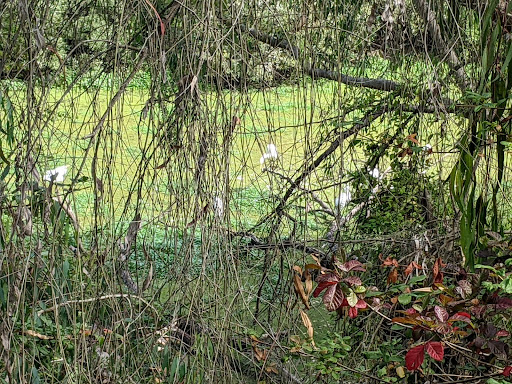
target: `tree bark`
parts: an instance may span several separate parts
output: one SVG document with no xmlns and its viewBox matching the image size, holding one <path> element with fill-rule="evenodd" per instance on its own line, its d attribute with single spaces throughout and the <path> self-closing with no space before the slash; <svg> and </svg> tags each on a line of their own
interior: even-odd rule
<svg viewBox="0 0 512 384">
<path fill-rule="evenodd" d="M 376 79 L 360 77 L 354 77 L 338 72 L 305 66 L 304 71 L 314 78 L 323 78 L 341 82 L 342 83 L 351 86 L 356 86 L 388 92 L 396 91 L 402 88 L 401 84 L 385 79 Z M 296 61 L 299 61 L 300 56 L 300 52 L 297 46 L 293 45 L 288 39 L 281 39 L 262 32 L 254 28 L 249 28 L 242 24 L 237 24 L 241 31 L 249 34 L 254 38 L 273 47 L 283 49 L 289 52 Z M 223 19 L 223 23 L 233 26 L 226 21 Z"/>
</svg>

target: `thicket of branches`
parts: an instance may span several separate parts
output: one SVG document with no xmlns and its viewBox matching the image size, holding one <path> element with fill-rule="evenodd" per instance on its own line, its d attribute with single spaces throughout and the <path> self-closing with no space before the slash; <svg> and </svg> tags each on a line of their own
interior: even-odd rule
<svg viewBox="0 0 512 384">
<path fill-rule="evenodd" d="M 382 260 L 391 255 L 406 264 L 413 259 L 428 274 L 438 256 L 448 263 L 464 265 L 469 272 L 492 253 L 488 233 L 505 248 L 510 228 L 508 157 L 510 133 L 509 98 L 512 77 L 511 12 L 508 1 L 274 1 L 240 2 L 200 1 L 8 1 L 0 4 L 0 329 L 2 382 L 307 382 L 337 379 L 322 372 L 314 349 L 302 349 L 296 359 L 290 359 L 290 347 L 308 339 L 312 332 L 359 337 L 360 345 L 337 357 L 342 372 L 359 372 L 350 380 L 379 381 L 372 362 L 360 363 L 363 353 L 395 338 L 383 310 L 368 311 L 363 320 L 335 322 L 316 302 L 311 323 L 294 291 L 294 266 L 315 263 L 329 269 L 339 260 L 357 259 L 367 265 L 367 284 L 382 290 L 391 283 L 375 271 Z M 265 152 L 270 142 L 278 144 L 280 157 L 259 164 L 252 154 Z M 47 170 L 66 164 L 70 167 L 63 183 L 45 175 Z M 352 190 L 352 201 L 345 209 L 334 202 L 347 185 Z M 294 103 L 293 114 L 284 112 L 282 89 Z M 467 373 L 453 360 L 447 374 L 462 375 Z M 332 350 L 351 344 L 341 336 Z M 408 346 L 394 345 L 400 355 Z M 427 379 L 411 374 L 410 381 Z M 312 281 L 301 273 L 302 282 Z"/>
</svg>

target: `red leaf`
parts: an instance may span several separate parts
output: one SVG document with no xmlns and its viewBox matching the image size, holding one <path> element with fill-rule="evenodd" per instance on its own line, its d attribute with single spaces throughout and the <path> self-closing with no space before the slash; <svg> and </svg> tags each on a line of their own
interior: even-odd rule
<svg viewBox="0 0 512 384">
<path fill-rule="evenodd" d="M 442 283 L 443 279 L 443 274 L 440 269 L 447 265 L 443 262 L 441 258 L 438 258 L 434 264 L 433 269 L 433 282 L 434 284 L 438 284 Z"/>
<path fill-rule="evenodd" d="M 343 279 L 343 281 L 347 283 L 349 286 L 356 285 L 354 286 L 358 286 L 362 285 L 362 283 L 361 279 L 357 276 L 349 276 Z"/>
<path fill-rule="evenodd" d="M 437 325 L 434 327 L 435 331 L 441 334 L 447 334 L 453 331 L 453 329 L 450 324 L 446 323 L 441 323 Z"/>
<path fill-rule="evenodd" d="M 319 284 L 313 293 L 314 298 L 315 297 L 318 297 L 323 290 L 333 285 L 335 285 L 338 283 L 336 282 L 330 282 L 327 281 L 319 283 Z"/>
<path fill-rule="evenodd" d="M 417 313 L 417 311 L 413 308 L 412 307 L 408 309 L 404 312 L 408 315 L 413 315 Z"/>
<path fill-rule="evenodd" d="M 494 338 L 498 331 L 498 329 L 491 323 L 487 323 L 481 327 L 481 330 L 485 338 L 490 339 Z"/>
<path fill-rule="evenodd" d="M 455 289 L 458 294 L 464 299 L 472 293 L 472 287 L 469 281 L 465 280 L 461 280 L 457 283 L 458 285 Z"/>
<path fill-rule="evenodd" d="M 322 274 L 315 280 L 319 283 L 326 282 L 336 282 L 336 283 L 340 281 L 340 279 L 338 275 L 334 273 L 330 272 L 328 273 Z"/>
<path fill-rule="evenodd" d="M 354 308 L 363 309 L 367 308 L 367 304 L 363 299 L 359 299 L 355 306 L 356 307 Z"/>
<path fill-rule="evenodd" d="M 417 346 L 410 349 L 407 353 L 405 357 L 406 367 L 409 371 L 413 371 L 419 368 L 422 364 L 424 360 L 424 350 L 425 346 L 426 345 L 422 344 Z"/>
<path fill-rule="evenodd" d="M 328 288 L 323 298 L 323 302 L 325 305 L 327 310 L 330 312 L 334 311 L 341 306 L 344 296 L 341 287 L 337 284 Z"/>
<path fill-rule="evenodd" d="M 512 371 L 512 366 L 506 366 L 503 371 L 502 374 L 503 376 L 508 377 L 509 377 Z"/>
<path fill-rule="evenodd" d="M 512 299 L 503 297 L 499 297 L 496 304 L 496 309 L 507 309 L 512 307 Z"/>
<path fill-rule="evenodd" d="M 323 296 L 323 301 L 326 306 L 327 308 L 333 299 L 334 295 L 336 292 L 336 290 L 337 284 L 332 285 L 328 286 Z"/>
<path fill-rule="evenodd" d="M 445 322 L 448 320 L 449 316 L 449 315 L 446 309 L 442 307 L 436 305 L 434 308 L 434 311 L 436 316 L 439 321 L 444 323 Z"/>
<path fill-rule="evenodd" d="M 366 271 L 362 263 L 357 260 L 350 260 L 340 266 L 340 269 L 345 272 L 354 271 L 362 271 L 362 272 Z"/>
<path fill-rule="evenodd" d="M 319 276 L 316 281 L 319 283 L 313 294 L 314 297 L 318 297 L 318 296 L 323 290 L 332 285 L 334 285 L 338 283 L 340 279 L 338 275 L 334 273 L 327 273 Z"/>
<path fill-rule="evenodd" d="M 508 331 L 504 330 L 499 330 L 496 335 L 498 337 L 506 337 L 510 335 L 510 333 Z"/>
<path fill-rule="evenodd" d="M 427 352 L 433 359 L 438 361 L 442 361 L 444 356 L 444 348 L 441 342 L 427 342 L 426 344 L 426 348 Z"/>
<path fill-rule="evenodd" d="M 458 312 L 450 317 L 449 320 L 450 321 L 460 321 L 465 322 L 469 324 L 471 323 L 471 315 L 465 312 Z"/>
<path fill-rule="evenodd" d="M 507 355 L 509 349 L 508 345 L 501 341 L 493 340 L 488 340 L 487 345 L 492 353 L 495 355 Z"/>
<path fill-rule="evenodd" d="M 355 307 L 350 307 L 348 313 L 349 317 L 352 319 L 356 318 L 358 313 L 358 309 Z"/>
<path fill-rule="evenodd" d="M 472 306 L 470 310 L 471 314 L 480 319 L 485 314 L 486 310 L 487 309 L 485 305 L 477 305 L 473 307 Z"/>
</svg>

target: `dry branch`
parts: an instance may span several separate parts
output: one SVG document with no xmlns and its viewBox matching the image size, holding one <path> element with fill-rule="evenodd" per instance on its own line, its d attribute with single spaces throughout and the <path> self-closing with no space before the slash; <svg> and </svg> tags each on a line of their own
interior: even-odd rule
<svg viewBox="0 0 512 384">
<path fill-rule="evenodd" d="M 141 218 L 140 213 L 136 213 L 135 217 L 129 225 L 124 241 L 119 242 L 120 253 L 118 258 L 119 268 L 119 274 L 122 280 L 129 289 L 134 293 L 138 293 L 138 289 L 137 285 L 132 278 L 127 265 L 130 254 L 132 247 L 132 243 L 135 241 L 137 234 L 141 227 Z"/>
<path fill-rule="evenodd" d="M 136 299 L 140 301 L 150 308 L 158 315 L 158 311 L 148 302 L 139 296 L 128 294 L 114 294 L 110 295 L 106 295 L 98 297 L 85 299 L 75 300 L 70 300 L 60 303 L 48 308 L 40 310 L 37 313 L 38 316 L 40 316 L 44 313 L 46 313 L 54 311 L 61 307 L 73 304 L 80 304 L 93 302 L 105 300 L 115 298 L 123 298 L 128 300 L 132 299 Z"/>
<path fill-rule="evenodd" d="M 294 180 L 292 185 L 288 188 L 280 202 L 272 214 L 277 214 L 280 216 L 285 207 L 288 200 L 293 193 L 308 176 L 330 155 L 336 150 L 345 139 L 357 133 L 362 129 L 367 127 L 374 121 L 384 114 L 389 110 L 387 106 L 380 107 L 373 111 L 366 114 L 360 123 L 355 124 L 353 127 L 340 133 L 327 149 L 316 158 L 314 162 L 306 166 L 303 172 Z"/>
<path fill-rule="evenodd" d="M 428 31 L 432 36 L 436 44 L 443 54 L 449 67 L 453 71 L 459 86 L 462 90 L 469 88 L 470 84 L 470 81 L 466 74 L 460 61 L 453 49 L 453 47 L 448 46 L 443 37 L 441 31 L 439 24 L 437 22 L 435 13 L 424 0 L 413 0 L 413 3 L 419 16 L 423 18 L 427 26 Z"/>
<path fill-rule="evenodd" d="M 398 90 L 403 87 L 401 85 L 393 81 L 385 79 L 376 79 L 350 76 L 339 72 L 310 67 L 308 64 L 305 69 L 305 71 L 314 78 L 323 78 L 341 82 L 342 83 L 347 85 L 356 86 L 389 92 Z M 254 38 L 273 47 L 283 49 L 289 52 L 296 61 L 298 61 L 300 54 L 299 48 L 291 43 L 287 38 L 277 38 L 253 28 L 249 28 L 243 24 L 237 24 L 241 31 L 249 34 Z M 224 23 L 230 25 L 226 20 L 222 19 Z"/>
<path fill-rule="evenodd" d="M 276 243 L 272 243 L 266 242 L 258 238 L 257 236 L 250 232 L 232 232 L 231 235 L 235 237 L 240 237 L 247 238 L 251 240 L 247 247 L 254 249 L 279 249 L 283 250 L 288 249 L 294 249 L 301 250 L 309 254 L 316 254 L 324 257 L 324 252 L 316 248 L 309 246 L 306 242 L 288 241 L 283 241 Z"/>
</svg>

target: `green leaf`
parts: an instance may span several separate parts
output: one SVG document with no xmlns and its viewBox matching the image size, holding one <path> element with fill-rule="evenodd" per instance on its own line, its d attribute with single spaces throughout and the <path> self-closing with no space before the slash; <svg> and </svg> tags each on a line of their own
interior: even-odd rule
<svg viewBox="0 0 512 384">
<path fill-rule="evenodd" d="M 413 306 L 412 306 L 416 311 L 421 312 L 423 310 L 422 306 L 417 304 L 413 304 Z"/>
<path fill-rule="evenodd" d="M 63 263 L 62 270 L 63 276 L 66 280 L 69 277 L 69 273 L 70 265 L 69 261 L 66 259 Z"/>
<path fill-rule="evenodd" d="M 492 271 L 496 273 L 497 272 L 495 268 L 491 266 L 479 264 L 477 264 L 473 267 L 476 269 L 487 269 Z"/>
<path fill-rule="evenodd" d="M 177 375 L 179 367 L 180 359 L 176 357 L 173 360 L 170 368 L 169 377 L 173 380 L 178 378 Z"/>
<path fill-rule="evenodd" d="M 0 180 L 5 181 L 5 179 L 7 176 L 10 170 L 10 165 L 7 165 L 4 169 L 0 175 Z"/>
<path fill-rule="evenodd" d="M 377 371 L 377 373 L 378 377 L 382 377 L 386 375 L 387 375 L 387 367 L 385 367 L 387 366 L 383 367 Z"/>
<path fill-rule="evenodd" d="M 380 351 L 368 351 L 363 353 L 367 359 L 381 359 L 382 357 L 382 352 Z"/>
<path fill-rule="evenodd" d="M 512 293 L 512 276 L 510 275 L 500 283 L 501 290 L 502 288 L 504 292 L 510 294 Z"/>
<path fill-rule="evenodd" d="M 363 286 L 357 286 L 353 288 L 355 293 L 364 293 L 366 290 L 367 289 Z"/>
<path fill-rule="evenodd" d="M 351 289 L 349 289 L 349 293 L 347 296 L 347 301 L 350 306 L 354 308 L 358 301 L 358 299 L 356 293 Z"/>
<path fill-rule="evenodd" d="M 10 164 L 9 160 L 8 160 L 3 151 L 2 141 L 0 139 L 0 158 L 2 161 L 8 165 Z"/>
<path fill-rule="evenodd" d="M 403 305 L 407 305 L 411 302 L 412 296 L 411 294 L 406 293 L 398 296 L 398 301 Z"/>
<path fill-rule="evenodd" d="M 31 380 L 32 384 L 40 384 L 40 378 L 39 373 L 36 367 L 32 367 L 31 372 Z"/>
<path fill-rule="evenodd" d="M 417 283 L 422 281 L 426 279 L 428 277 L 425 275 L 420 275 L 418 276 L 414 276 L 410 278 L 409 283 L 411 285 L 417 284 Z"/>
</svg>

